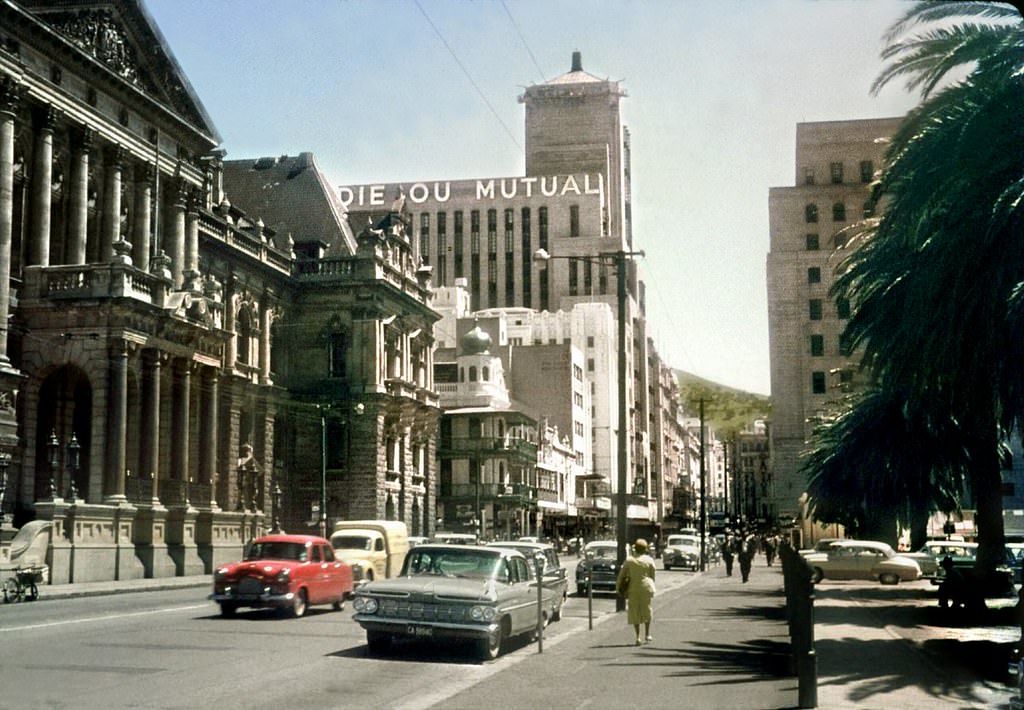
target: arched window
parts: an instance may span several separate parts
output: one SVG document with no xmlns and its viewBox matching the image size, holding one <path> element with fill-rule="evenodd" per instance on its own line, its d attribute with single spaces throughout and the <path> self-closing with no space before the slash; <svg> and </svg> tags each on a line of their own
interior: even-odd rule
<svg viewBox="0 0 1024 710">
<path fill-rule="evenodd" d="M 465 382 L 465 368 L 460 366 L 459 371 L 459 382 Z"/>
<path fill-rule="evenodd" d="M 818 220 L 818 209 L 816 205 L 812 203 L 805 206 L 805 219 L 807 223 L 816 223 Z"/>
<path fill-rule="evenodd" d="M 469 371 L 469 382 L 477 382 L 477 370 L 476 366 L 470 366 Z"/>
<path fill-rule="evenodd" d="M 832 208 L 833 221 L 841 222 L 846 220 L 846 216 L 845 205 L 841 202 L 835 202 Z"/>
<path fill-rule="evenodd" d="M 482 371 L 482 381 L 486 382 L 490 382 L 489 366 L 483 366 Z"/>
</svg>

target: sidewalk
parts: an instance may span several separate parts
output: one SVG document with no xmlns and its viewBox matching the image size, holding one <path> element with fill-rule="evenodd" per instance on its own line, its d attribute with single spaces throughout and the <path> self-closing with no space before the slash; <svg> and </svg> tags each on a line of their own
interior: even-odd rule
<svg viewBox="0 0 1024 710">
<path fill-rule="evenodd" d="M 38 586 L 40 600 L 48 600 L 87 596 L 95 596 L 122 593 L 166 590 L 193 587 L 209 587 L 212 592 L 212 576 L 207 574 L 183 577 L 92 582 L 86 582 L 71 584 L 43 585 Z"/>
<path fill-rule="evenodd" d="M 726 577 L 722 566 L 714 567 L 683 586 L 656 596 L 653 643 L 636 648 L 623 614 L 610 614 L 589 630 L 557 639 L 517 665 L 514 672 L 500 672 L 442 703 L 445 710 L 479 708 L 500 697 L 507 708 L 551 706 L 551 689 L 559 688 L 568 707 L 619 708 L 696 708 L 702 710 L 780 710 L 798 707 L 798 681 L 790 672 L 788 628 L 785 621 L 781 568 L 766 568 L 762 557 L 745 585 L 737 576 Z M 972 643 L 946 637 L 972 633 L 970 629 L 952 630 L 921 625 L 918 609 L 931 610 L 934 602 L 919 602 L 924 591 L 906 588 L 895 598 L 913 600 L 908 608 L 883 595 L 878 608 L 858 601 L 848 588 L 820 585 L 816 610 L 816 647 L 818 662 L 818 707 L 828 709 L 919 710 L 941 708 L 1007 710 L 1015 689 L 997 681 L 985 681 L 967 665 Z M 902 634 L 899 624 L 908 625 L 912 641 Z M 872 593 L 873 587 L 856 582 L 858 589 Z"/>
</svg>

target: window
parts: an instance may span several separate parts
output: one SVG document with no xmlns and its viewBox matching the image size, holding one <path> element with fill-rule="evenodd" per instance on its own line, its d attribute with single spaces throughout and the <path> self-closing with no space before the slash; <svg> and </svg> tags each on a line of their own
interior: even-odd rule
<svg viewBox="0 0 1024 710">
<path fill-rule="evenodd" d="M 839 338 L 839 342 L 838 346 L 840 355 L 847 357 L 851 355 L 853 350 L 849 337 L 847 337 L 844 332 Z"/>
<path fill-rule="evenodd" d="M 849 319 L 851 310 L 849 300 L 845 298 L 840 298 L 836 300 L 837 310 L 837 315 L 839 319 Z"/>
<path fill-rule="evenodd" d="M 814 169 L 809 167 L 804 167 L 804 185 L 815 185 L 815 173 Z"/>
<path fill-rule="evenodd" d="M 820 267 L 809 267 L 807 270 L 808 283 L 812 284 L 821 283 L 821 271 Z"/>
<path fill-rule="evenodd" d="M 540 207 L 538 210 L 538 231 L 539 247 L 546 250 L 548 247 L 548 207 Z"/>
<path fill-rule="evenodd" d="M 420 216 L 420 252 L 422 257 L 426 260 L 429 256 L 430 251 L 429 246 L 430 222 L 430 217 L 429 213 L 422 213 Z"/>
<path fill-rule="evenodd" d="M 592 373 L 595 369 L 595 362 L 594 358 L 588 358 L 587 361 L 587 371 Z"/>
<path fill-rule="evenodd" d="M 587 336 L 587 347 L 589 348 L 593 348 L 595 344 L 595 340 L 594 336 Z"/>
<path fill-rule="evenodd" d="M 814 233 L 809 233 L 805 235 L 806 245 L 806 250 L 811 251 L 816 251 L 820 249 L 819 240 L 819 235 Z"/>
<path fill-rule="evenodd" d="M 344 334 L 340 333 L 332 333 L 329 337 L 329 377 L 334 378 L 342 378 L 346 376 L 347 343 Z"/>
<path fill-rule="evenodd" d="M 476 366 L 469 366 L 469 382 L 476 382 L 478 378 L 477 377 L 477 370 Z"/>
<path fill-rule="evenodd" d="M 846 220 L 845 206 L 842 202 L 838 202 L 833 205 L 832 210 L 832 215 L 833 221 L 837 222 L 841 222 Z"/>
<path fill-rule="evenodd" d="M 808 303 L 809 305 L 809 316 L 810 320 L 822 320 L 822 303 L 821 299 L 810 299 Z"/>
<path fill-rule="evenodd" d="M 577 237 L 580 235 L 579 212 L 579 205 L 570 205 L 570 222 L 569 237 Z"/>
<path fill-rule="evenodd" d="M 826 391 L 826 386 L 825 373 L 822 371 L 812 372 L 812 392 L 815 394 L 824 394 Z"/>
<path fill-rule="evenodd" d="M 860 162 L 860 179 L 862 183 L 868 183 L 872 181 L 874 174 L 873 162 L 870 160 L 865 160 Z"/>
<path fill-rule="evenodd" d="M 814 223 L 818 222 L 818 209 L 816 205 L 812 203 L 805 206 L 805 219 L 807 223 Z"/>
<path fill-rule="evenodd" d="M 820 357 L 824 355 L 824 338 L 821 334 L 810 335 L 810 346 L 811 356 L 816 357 Z"/>
<path fill-rule="evenodd" d="M 832 162 L 830 165 L 830 170 L 831 182 L 834 184 L 841 184 L 843 181 L 843 162 Z"/>
</svg>

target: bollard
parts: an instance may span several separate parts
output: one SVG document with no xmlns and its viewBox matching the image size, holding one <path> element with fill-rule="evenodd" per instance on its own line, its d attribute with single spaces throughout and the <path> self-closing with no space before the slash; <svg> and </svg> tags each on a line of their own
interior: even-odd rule
<svg viewBox="0 0 1024 710">
<path fill-rule="evenodd" d="M 587 581 L 588 611 L 588 629 L 592 631 L 593 629 L 593 592 L 591 568 L 594 556 L 593 550 L 586 552 L 587 568 L 587 573 L 586 577 Z"/>
<path fill-rule="evenodd" d="M 818 707 L 817 694 L 817 661 L 814 646 L 814 618 L 813 607 L 814 599 L 811 567 L 805 563 L 799 568 L 798 586 L 799 590 L 798 596 L 799 620 L 798 630 L 799 644 L 794 643 L 798 682 L 798 708 L 814 708 Z"/>
<path fill-rule="evenodd" d="M 545 558 L 543 552 L 537 552 L 534 558 L 537 586 L 537 629 L 538 653 L 543 653 L 543 637 L 544 633 L 543 616 L 543 599 Z"/>
</svg>

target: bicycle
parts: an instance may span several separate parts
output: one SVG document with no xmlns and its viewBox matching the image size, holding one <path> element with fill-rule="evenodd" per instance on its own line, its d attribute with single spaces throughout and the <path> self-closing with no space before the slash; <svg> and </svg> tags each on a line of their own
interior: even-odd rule
<svg viewBox="0 0 1024 710">
<path fill-rule="evenodd" d="M 4 603 L 13 603 L 21 601 L 35 601 L 38 597 L 38 583 L 42 581 L 43 569 L 38 567 L 20 567 L 12 570 L 14 574 L 3 581 L 2 586 Z"/>
</svg>

